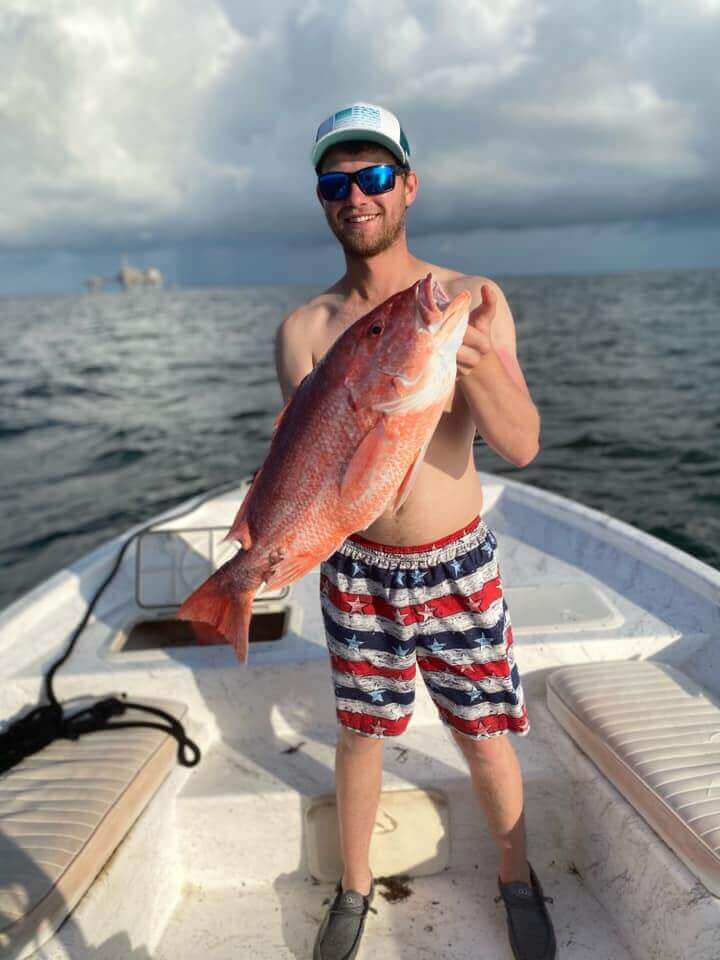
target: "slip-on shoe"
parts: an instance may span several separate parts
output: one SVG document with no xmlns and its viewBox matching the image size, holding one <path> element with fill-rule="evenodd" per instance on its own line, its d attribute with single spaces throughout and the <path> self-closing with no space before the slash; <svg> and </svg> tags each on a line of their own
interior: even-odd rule
<svg viewBox="0 0 720 960">
<path fill-rule="evenodd" d="M 519 881 L 501 882 L 500 877 L 497 878 L 500 895 L 495 898 L 496 903 L 502 899 L 506 907 L 510 943 L 515 960 L 555 960 L 557 947 L 553 926 L 545 902 L 553 902 L 553 897 L 544 897 L 541 884 L 528 860 L 531 885 Z"/>
<path fill-rule="evenodd" d="M 368 910 L 376 911 L 370 904 L 374 895 L 375 882 L 373 877 L 368 895 L 364 895 L 352 889 L 342 890 L 341 880 L 336 885 L 336 895 L 329 907 L 318 931 L 314 947 L 313 960 L 353 960 L 358 951 Z"/>
</svg>

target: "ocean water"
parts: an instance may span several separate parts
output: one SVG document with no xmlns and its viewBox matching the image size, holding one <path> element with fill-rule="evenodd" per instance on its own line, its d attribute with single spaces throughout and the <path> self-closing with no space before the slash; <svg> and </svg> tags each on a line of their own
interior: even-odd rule
<svg viewBox="0 0 720 960">
<path fill-rule="evenodd" d="M 310 287 L 157 291 L 0 300 L 0 608 L 113 535 L 215 485 L 242 478 L 262 463 L 281 401 L 273 364 L 273 335 L 284 314 L 314 292 Z M 480 443 L 475 448 L 477 467 L 559 493 L 638 526 L 720 570 L 720 270 L 569 277 L 499 278 L 516 321 L 518 357 L 542 419 L 541 451 L 529 466 L 517 468 Z"/>
</svg>

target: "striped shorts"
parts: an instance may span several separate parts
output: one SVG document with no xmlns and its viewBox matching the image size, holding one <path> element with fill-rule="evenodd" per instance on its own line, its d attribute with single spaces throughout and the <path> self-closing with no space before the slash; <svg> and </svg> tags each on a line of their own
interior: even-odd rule
<svg viewBox="0 0 720 960">
<path fill-rule="evenodd" d="M 443 723 L 470 739 L 483 739 L 512 732 L 524 737 L 530 729 L 520 677 L 514 658 L 511 621 L 503 594 L 495 536 L 479 515 L 465 527 L 432 543 L 409 547 L 382 545 L 353 533 L 320 567 L 320 599 L 335 695 L 338 723 L 360 734 L 378 738 L 399 735 L 407 728 L 413 710 L 416 663 Z"/>
</svg>

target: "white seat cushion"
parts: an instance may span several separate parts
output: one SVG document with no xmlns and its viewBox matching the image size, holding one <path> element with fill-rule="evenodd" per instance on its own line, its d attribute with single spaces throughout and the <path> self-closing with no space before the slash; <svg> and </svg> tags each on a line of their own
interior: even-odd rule
<svg viewBox="0 0 720 960">
<path fill-rule="evenodd" d="M 547 678 L 546 696 L 548 708 L 571 737 L 713 895 L 720 898 L 720 705 L 711 695 L 676 668 L 660 662 L 625 660 L 573 665 L 554 670 Z"/>
<path fill-rule="evenodd" d="M 165 732 L 147 727 L 92 732 L 74 741 L 58 739 L 0 776 L 0 957 L 16 960 L 30 955 L 49 939 L 76 905 L 176 762 L 177 741 Z M 161 708 L 180 721 L 188 708 L 177 701 L 142 698 L 138 702 Z M 130 707 L 117 721 L 167 722 L 153 715 Z"/>
</svg>

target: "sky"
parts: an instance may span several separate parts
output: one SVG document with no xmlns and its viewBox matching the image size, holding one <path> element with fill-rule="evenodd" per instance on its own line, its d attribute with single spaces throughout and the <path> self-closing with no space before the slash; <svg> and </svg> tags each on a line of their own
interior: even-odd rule
<svg viewBox="0 0 720 960">
<path fill-rule="evenodd" d="M 482 275 L 587 273 L 720 267 L 719 92 L 720 0 L 300 0 L 113 0 L 3 0 L 0 9 L 0 138 L 0 183 L 0 295 L 78 293 L 88 275 L 113 276 L 124 253 L 137 267 L 158 266 L 169 284 L 227 286 L 277 283 L 327 285 L 342 273 L 343 260 L 315 197 L 310 151 L 316 128 L 331 112 L 356 100 L 379 104 L 397 113 L 408 136 L 421 189 L 406 221 L 410 250 L 437 263 Z"/>
</svg>

